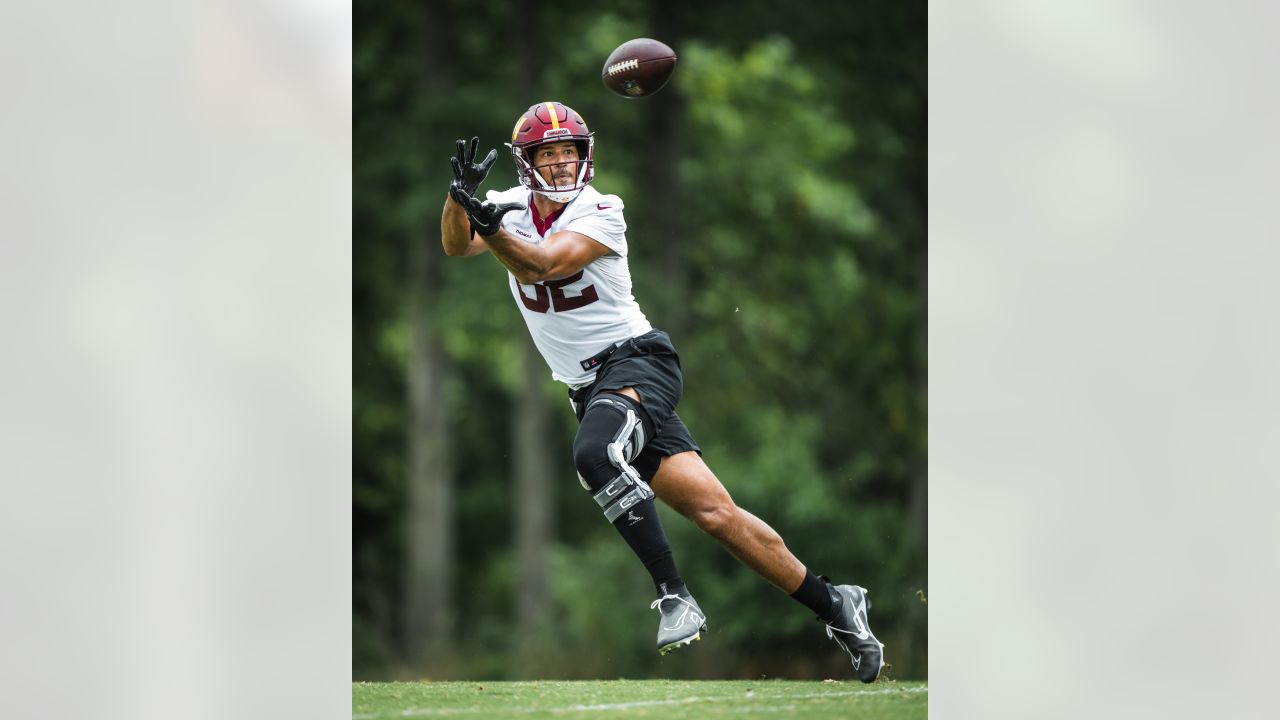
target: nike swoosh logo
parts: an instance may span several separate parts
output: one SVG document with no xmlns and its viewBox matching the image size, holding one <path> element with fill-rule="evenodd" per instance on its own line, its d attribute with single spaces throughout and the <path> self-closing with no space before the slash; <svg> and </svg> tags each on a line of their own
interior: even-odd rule
<svg viewBox="0 0 1280 720">
<path fill-rule="evenodd" d="M 597 204 L 597 210 L 602 210 L 611 209 L 611 205 L 601 204 Z"/>
<path fill-rule="evenodd" d="M 833 635 L 833 637 L 841 648 L 845 650 L 850 655 L 853 667 L 856 670 L 860 669 L 861 658 L 861 654 L 853 647 L 851 643 L 847 643 L 838 636 L 840 635 Z"/>
</svg>

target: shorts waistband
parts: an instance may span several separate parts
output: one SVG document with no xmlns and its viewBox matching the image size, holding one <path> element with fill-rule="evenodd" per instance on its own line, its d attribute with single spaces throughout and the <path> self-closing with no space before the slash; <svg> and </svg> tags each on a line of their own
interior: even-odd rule
<svg viewBox="0 0 1280 720">
<path fill-rule="evenodd" d="M 605 362 L 622 344 L 618 342 L 615 342 L 597 354 L 579 362 L 584 371 L 589 371 L 597 368 Z"/>
</svg>

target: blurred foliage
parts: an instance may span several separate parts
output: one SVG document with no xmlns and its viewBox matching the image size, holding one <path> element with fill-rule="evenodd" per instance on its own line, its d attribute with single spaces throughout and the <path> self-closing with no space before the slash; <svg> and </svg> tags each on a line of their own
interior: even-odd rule
<svg viewBox="0 0 1280 720">
<path fill-rule="evenodd" d="M 871 588 L 874 626 L 900 679 L 927 676 L 927 616 L 916 592 L 927 587 L 925 500 L 926 418 L 925 276 L 926 32 L 923 2 L 717 2 L 682 8 L 659 37 L 649 3 L 390 2 L 355 5 L 354 379 L 354 674 L 358 680 L 413 676 L 426 670 L 405 663 L 399 620 L 405 510 L 407 249 L 412 242 L 438 247 L 438 222 L 455 138 L 476 136 L 501 153 L 484 189 L 514 185 L 514 169 L 502 145 L 515 118 L 533 102 L 556 98 L 580 111 L 597 135 L 597 188 L 625 199 L 636 297 L 656 327 L 677 327 L 687 391 L 679 409 L 713 468 L 740 505 L 767 520 L 814 571 Z M 844 677 L 848 662 L 808 612 L 749 571 L 683 518 L 662 510 L 680 568 L 711 617 L 711 635 L 691 652 L 658 659 L 651 646 L 656 614 L 648 612 L 649 579 L 576 482 L 569 451 L 575 426 L 561 387 L 546 377 L 545 390 L 557 418 L 549 433 L 558 447 L 557 534 L 552 563 L 555 641 L 536 668 L 515 668 L 510 643 L 513 592 L 509 410 L 518 384 L 523 325 L 497 261 L 488 256 L 445 262 L 442 285 L 432 290 L 434 320 L 456 369 L 446 388 L 457 462 L 459 652 L 431 664 L 431 673 L 461 677 Z M 599 68 L 613 47 L 636 36 L 657 36 L 675 46 L 682 61 L 663 93 L 637 102 L 611 96 L 599 83 Z M 680 160 L 669 172 L 680 188 L 676 208 L 646 176 L 647 131 L 667 102 L 679 110 Z M 510 49 L 514 33 L 531 33 L 540 54 L 534 86 L 523 87 L 521 62 Z M 677 243 L 687 289 L 667 293 L 664 244 Z M 680 237 L 662 237 L 656 221 L 678 213 Z"/>
</svg>

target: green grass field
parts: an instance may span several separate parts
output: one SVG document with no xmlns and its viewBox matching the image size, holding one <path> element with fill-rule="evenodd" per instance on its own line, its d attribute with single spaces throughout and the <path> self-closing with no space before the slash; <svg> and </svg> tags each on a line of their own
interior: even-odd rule
<svg viewBox="0 0 1280 720">
<path fill-rule="evenodd" d="M 698 720 L 704 718 L 778 717 L 823 720 L 850 718 L 904 719 L 927 718 L 928 690 L 926 682 L 882 682 L 867 686 L 855 681 L 701 681 L 621 680 L 613 681 L 444 682 L 352 683 L 353 720 L 380 720 L 461 716 L 487 719 L 659 718 L 663 720 Z"/>
</svg>

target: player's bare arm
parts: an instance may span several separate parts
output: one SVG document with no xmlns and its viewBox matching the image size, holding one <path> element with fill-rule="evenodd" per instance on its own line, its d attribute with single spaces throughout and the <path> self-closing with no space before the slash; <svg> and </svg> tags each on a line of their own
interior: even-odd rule
<svg viewBox="0 0 1280 720">
<path fill-rule="evenodd" d="M 472 232 L 469 221 L 465 212 L 451 197 L 447 197 L 441 219 L 441 240 L 445 255 L 453 257 L 470 256 L 485 252 L 488 248 L 479 235 Z"/>
<path fill-rule="evenodd" d="M 446 256 L 471 256 L 485 251 L 487 247 L 478 234 L 473 233 L 466 211 L 452 193 L 455 186 L 469 196 L 474 195 L 496 159 L 496 151 L 491 150 L 482 162 L 476 163 L 475 158 L 479 143 L 477 138 L 472 138 L 469 148 L 462 139 L 456 140 L 456 155 L 450 158 L 454 179 L 451 183 L 450 195 L 446 199 L 441 221 L 441 240 Z"/>
<path fill-rule="evenodd" d="M 588 236 L 573 231 L 563 231 L 552 234 L 541 246 L 524 242 L 502 229 L 501 218 L 508 212 L 527 207 L 520 203 L 508 203 L 501 205 L 478 201 L 455 183 L 450 188 L 451 199 L 464 209 L 467 217 L 482 241 L 522 285 L 559 279 L 572 275 L 609 252 L 609 248 Z"/>
<path fill-rule="evenodd" d="M 512 273 L 520 283 L 525 284 L 561 279 L 573 275 L 590 263 L 608 253 L 610 248 L 587 236 L 573 231 L 563 231 L 551 234 L 541 246 L 521 241 L 502 229 L 495 234 L 481 239 Z"/>
</svg>

